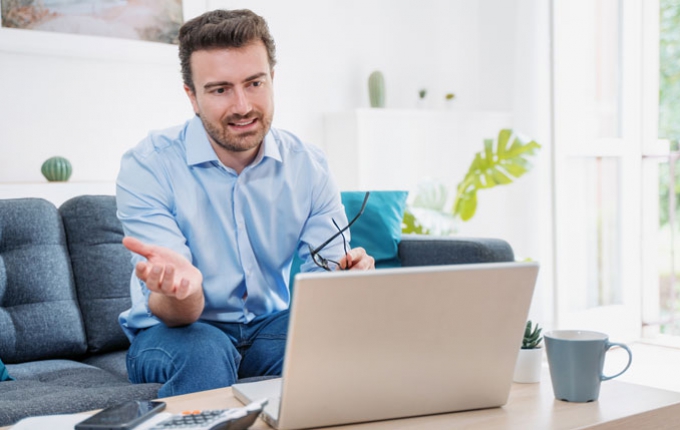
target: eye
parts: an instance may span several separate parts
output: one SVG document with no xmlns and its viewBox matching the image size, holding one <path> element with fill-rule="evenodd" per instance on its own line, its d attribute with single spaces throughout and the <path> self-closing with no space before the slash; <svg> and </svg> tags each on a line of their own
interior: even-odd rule
<svg viewBox="0 0 680 430">
<path fill-rule="evenodd" d="M 261 81 L 253 81 L 251 85 L 255 87 L 258 87 L 262 85 L 264 83 Z"/>
<path fill-rule="evenodd" d="M 225 91 L 225 89 L 223 88 L 217 88 L 215 91 L 215 93 L 219 94 L 223 94 Z"/>
</svg>

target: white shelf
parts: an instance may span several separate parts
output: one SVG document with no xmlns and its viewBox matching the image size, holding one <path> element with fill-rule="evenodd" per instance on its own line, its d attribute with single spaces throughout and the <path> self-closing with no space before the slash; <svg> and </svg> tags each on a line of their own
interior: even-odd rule
<svg viewBox="0 0 680 430">
<path fill-rule="evenodd" d="M 24 183 L 0 183 L 0 199 L 9 199 L 33 197 L 42 198 L 51 202 L 58 207 L 67 200 L 78 195 L 115 195 L 115 182 L 46 182 Z"/>
<path fill-rule="evenodd" d="M 378 190 L 393 189 L 414 190 L 418 184 L 427 178 L 436 178 L 448 185 L 453 185 L 462 179 L 476 152 L 482 150 L 484 138 L 495 138 L 502 128 L 511 128 L 512 118 L 508 112 L 497 112 L 450 110 L 357 109 L 352 111 L 326 114 L 324 118 L 324 142 L 330 166 L 341 190 Z"/>
</svg>

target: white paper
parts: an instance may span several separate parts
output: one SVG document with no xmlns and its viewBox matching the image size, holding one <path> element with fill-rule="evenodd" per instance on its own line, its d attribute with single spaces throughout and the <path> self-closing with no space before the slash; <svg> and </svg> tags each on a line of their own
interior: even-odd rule
<svg viewBox="0 0 680 430">
<path fill-rule="evenodd" d="M 73 430 L 75 425 L 91 416 L 86 414 L 69 414 L 67 415 L 55 415 L 31 417 L 23 419 L 16 423 L 10 430 L 34 430 L 39 429 L 62 430 Z M 146 430 L 173 415 L 174 414 L 162 412 L 153 416 L 136 427 L 135 430 Z"/>
</svg>

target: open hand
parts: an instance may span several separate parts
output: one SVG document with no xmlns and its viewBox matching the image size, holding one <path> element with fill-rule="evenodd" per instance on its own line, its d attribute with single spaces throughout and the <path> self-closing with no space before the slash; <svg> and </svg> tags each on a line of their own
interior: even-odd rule
<svg viewBox="0 0 680 430">
<path fill-rule="evenodd" d="M 136 276 L 146 284 L 147 288 L 151 291 L 180 300 L 184 300 L 191 295 L 202 291 L 202 273 L 183 256 L 173 250 L 159 246 L 146 244 L 133 237 L 125 237 L 122 244 L 129 250 L 146 258 L 148 260 L 137 263 L 135 270 Z"/>
</svg>

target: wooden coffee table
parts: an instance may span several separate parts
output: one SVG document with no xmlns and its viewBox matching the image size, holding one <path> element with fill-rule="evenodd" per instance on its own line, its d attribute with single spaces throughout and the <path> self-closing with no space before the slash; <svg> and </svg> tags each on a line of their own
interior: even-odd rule
<svg viewBox="0 0 680 430">
<path fill-rule="evenodd" d="M 611 380 L 603 383 L 598 401 L 589 403 L 571 403 L 555 400 L 548 372 L 545 368 L 542 381 L 536 384 L 513 384 L 508 402 L 505 406 L 498 408 L 436 415 L 333 427 L 334 429 L 391 430 L 417 430 L 458 428 L 491 430 L 500 429 L 537 430 L 587 428 L 626 430 L 653 429 L 677 429 L 680 413 L 680 393 Z M 168 404 L 165 412 L 178 413 L 185 411 L 229 408 L 243 406 L 233 395 L 230 387 L 162 399 Z M 263 421 L 258 420 L 252 429 L 271 429 Z"/>
<path fill-rule="evenodd" d="M 549 376 L 546 368 L 541 382 L 536 384 L 513 384 L 508 402 L 505 407 L 420 417 L 333 427 L 333 429 L 398 430 L 411 430 L 454 428 L 479 429 L 535 429 L 539 430 L 585 428 L 610 429 L 666 429 L 677 428 L 680 415 L 680 393 L 627 383 L 614 380 L 602 383 L 599 401 L 588 403 L 571 403 L 555 400 Z M 225 388 L 163 399 L 168 405 L 166 411 L 177 413 L 187 410 L 204 409 L 217 409 L 243 406 L 234 397 L 230 388 Z M 263 421 L 258 420 L 252 429 L 271 429 Z"/>
</svg>

